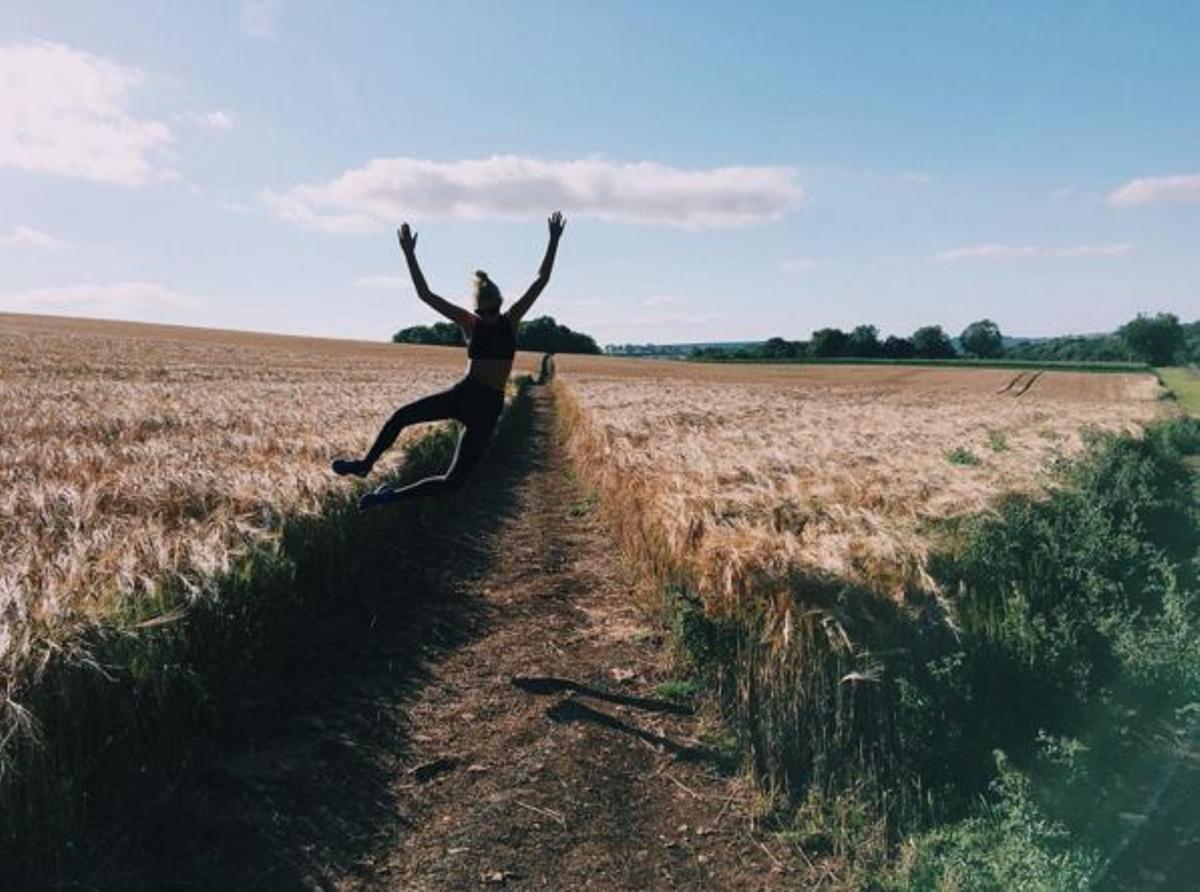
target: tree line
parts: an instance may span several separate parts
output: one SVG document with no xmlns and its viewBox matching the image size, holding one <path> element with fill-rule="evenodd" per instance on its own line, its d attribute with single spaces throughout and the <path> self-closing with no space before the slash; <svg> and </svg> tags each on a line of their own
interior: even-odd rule
<svg viewBox="0 0 1200 892">
<path fill-rule="evenodd" d="M 1129 361 L 1161 366 L 1200 361 L 1200 321 L 1183 325 L 1174 314 L 1160 313 L 1153 316 L 1140 314 L 1113 333 L 1095 336 L 1075 336 L 1019 341 L 1007 340 L 994 320 L 984 319 L 971 323 L 960 334 L 956 342 L 938 325 L 921 326 L 908 337 L 889 336 L 881 340 L 876 325 L 860 325 L 848 332 L 833 327 L 815 330 L 808 341 L 793 341 L 777 336 L 759 344 L 735 348 L 713 346 L 697 348 L 692 355 L 698 359 L 727 360 L 749 359 L 770 360 L 841 358 L 882 359 L 953 359 L 961 356 L 969 358 L 1044 361 Z"/>
<path fill-rule="evenodd" d="M 518 323 L 517 342 L 520 349 L 534 352 L 599 354 L 601 350 L 591 336 L 571 329 L 558 323 L 550 315 Z M 464 346 L 466 342 L 459 326 L 449 322 L 437 322 L 430 325 L 418 325 L 405 328 L 392 335 L 392 342 L 447 346 Z"/>
</svg>

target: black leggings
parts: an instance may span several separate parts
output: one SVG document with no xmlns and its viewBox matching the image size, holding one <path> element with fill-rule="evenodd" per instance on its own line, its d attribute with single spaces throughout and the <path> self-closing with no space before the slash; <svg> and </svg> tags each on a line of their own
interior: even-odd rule
<svg viewBox="0 0 1200 892">
<path fill-rule="evenodd" d="M 393 444 L 402 430 L 411 424 L 452 419 L 458 420 L 464 427 L 452 461 L 445 474 L 420 480 L 389 494 L 394 498 L 409 498 L 455 491 L 460 488 L 483 455 L 504 405 L 504 393 L 468 378 L 461 380 L 447 390 L 424 397 L 402 407 L 393 414 L 385 424 L 364 460 L 369 468 Z"/>
</svg>

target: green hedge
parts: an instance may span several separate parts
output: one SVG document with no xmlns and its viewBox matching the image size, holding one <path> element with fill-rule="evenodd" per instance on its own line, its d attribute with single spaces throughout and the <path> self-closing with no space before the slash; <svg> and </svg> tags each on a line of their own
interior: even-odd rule
<svg viewBox="0 0 1200 892">
<path fill-rule="evenodd" d="M 942 367 L 991 368 L 1022 370 L 1041 370 L 1122 373 L 1152 372 L 1152 368 L 1148 364 L 1133 362 L 1101 362 L 1045 361 L 961 358 L 957 359 L 891 359 L 838 357 L 816 358 L 812 357 L 796 358 L 728 358 L 690 357 L 688 361 L 710 363 L 790 365 L 864 365 Z"/>
</svg>

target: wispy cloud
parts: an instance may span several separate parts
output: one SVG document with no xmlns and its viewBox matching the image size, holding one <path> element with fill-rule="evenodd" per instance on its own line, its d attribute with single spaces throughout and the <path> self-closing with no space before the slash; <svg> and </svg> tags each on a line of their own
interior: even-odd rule
<svg viewBox="0 0 1200 892">
<path fill-rule="evenodd" d="M 1133 252 L 1134 246 L 1127 243 L 1061 246 L 1033 245 L 982 244 L 945 250 L 934 256 L 938 262 L 951 262 L 963 260 L 1011 260 L 1034 259 L 1075 259 L 1093 257 L 1114 257 L 1127 255 Z"/>
<path fill-rule="evenodd" d="M 1134 206 L 1179 203 L 1200 203 L 1200 173 L 1165 176 L 1136 178 L 1124 184 L 1109 194 L 1108 204 L 1115 207 L 1130 207 Z"/>
<path fill-rule="evenodd" d="M 41 288 L 0 294 L 0 308 L 7 311 L 61 314 L 102 315 L 189 309 L 198 306 L 201 302 L 157 282 L 127 281 L 104 284 L 86 284 L 62 287 Z"/>
<path fill-rule="evenodd" d="M 360 277 L 354 280 L 353 287 L 367 289 L 400 289 L 409 285 L 409 280 L 400 276 L 375 275 Z"/>
<path fill-rule="evenodd" d="M 599 158 L 563 161 L 514 156 L 494 156 L 482 159 L 442 162 L 409 158 L 382 158 L 373 160 L 322 185 L 299 184 L 281 193 L 266 191 L 261 196 L 281 218 L 305 227 L 332 232 L 371 232 L 405 219 L 451 218 L 466 219 L 516 219 L 541 217 L 550 209 L 560 208 L 569 216 L 585 216 L 604 220 L 695 229 L 739 227 L 776 219 L 800 205 L 804 196 L 793 167 L 735 166 L 688 170 L 653 162 L 622 163 Z"/>
<path fill-rule="evenodd" d="M 24 225 L 14 225 L 6 233 L 0 234 L 0 246 L 13 247 L 52 248 L 62 244 L 59 240 L 44 232 Z"/>
<path fill-rule="evenodd" d="M 819 265 L 819 261 L 814 258 L 804 257 L 800 257 L 784 261 L 781 265 L 782 269 L 787 272 L 798 272 L 807 271 L 812 269 Z"/>
<path fill-rule="evenodd" d="M 4 89 L 0 107 L 0 166 L 130 186 L 137 186 L 156 179 L 173 179 L 179 175 L 160 163 L 161 152 L 173 140 L 169 127 L 160 121 L 134 119 L 124 104 L 129 91 L 144 82 L 142 71 L 60 44 L 41 41 L 0 47 L 0 82 Z"/>
<path fill-rule="evenodd" d="M 218 109 L 213 111 L 203 113 L 191 112 L 185 112 L 176 116 L 176 120 L 191 125 L 214 130 L 230 130 L 237 124 L 237 114 L 226 110 Z"/>
<path fill-rule="evenodd" d="M 655 294 L 644 299 L 643 304 L 651 307 L 660 306 L 674 305 L 681 302 L 679 297 L 669 294 Z"/>
<path fill-rule="evenodd" d="M 1062 200 L 1071 196 L 1077 191 L 1076 186 L 1066 186 L 1061 187 L 1051 190 L 1050 197 L 1055 200 Z"/>
<path fill-rule="evenodd" d="M 277 37 L 279 21 L 283 11 L 284 0 L 242 0 L 239 12 L 239 22 L 242 33 L 247 36 L 262 39 L 272 40 Z"/>
</svg>

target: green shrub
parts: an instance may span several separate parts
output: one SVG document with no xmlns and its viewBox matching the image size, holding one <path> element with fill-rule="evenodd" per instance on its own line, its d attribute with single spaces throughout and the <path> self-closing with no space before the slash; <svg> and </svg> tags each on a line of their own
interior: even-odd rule
<svg viewBox="0 0 1200 892">
<path fill-rule="evenodd" d="M 964 447 L 956 447 L 947 451 L 945 457 L 949 463 L 966 466 L 977 466 L 981 464 L 981 459 L 968 449 Z"/>
<path fill-rule="evenodd" d="M 995 757 L 997 775 L 988 798 L 971 817 L 921 834 L 910 842 L 900 867 L 888 885 L 898 889 L 926 890 L 937 889 L 989 892 L 1008 892 L 1012 890 L 1056 892 L 1090 889 L 1099 875 L 1100 859 L 1096 852 L 1078 847 L 1067 828 L 1047 816 L 1035 801 L 1030 778 L 1013 768 L 999 751 Z"/>
</svg>

